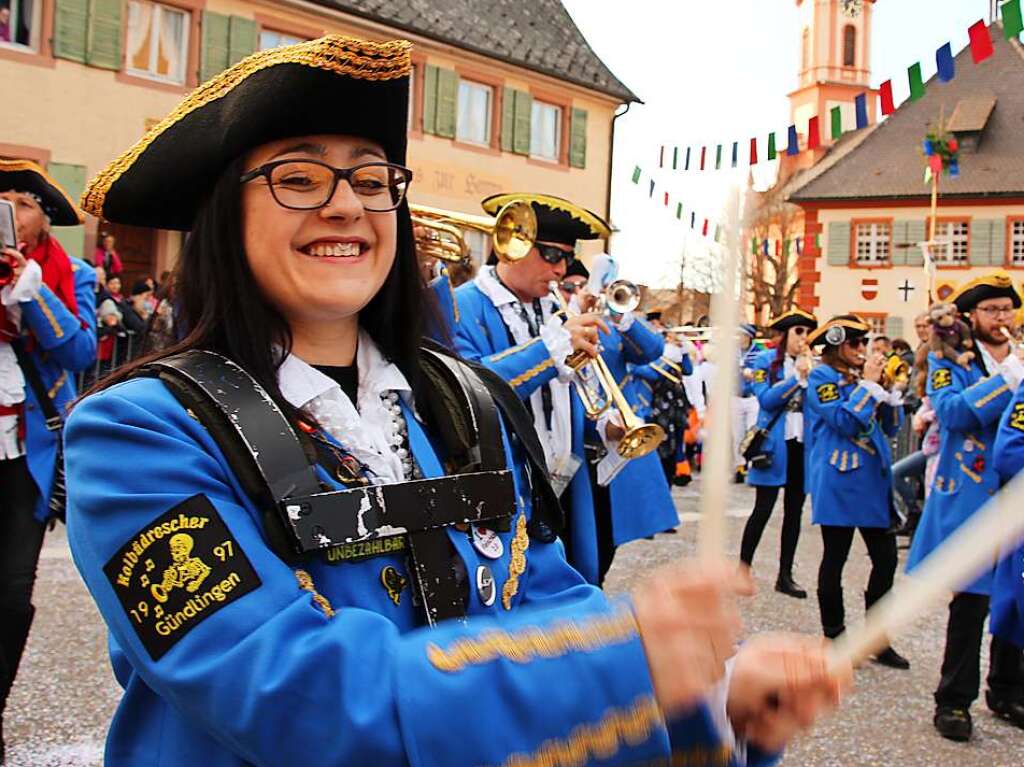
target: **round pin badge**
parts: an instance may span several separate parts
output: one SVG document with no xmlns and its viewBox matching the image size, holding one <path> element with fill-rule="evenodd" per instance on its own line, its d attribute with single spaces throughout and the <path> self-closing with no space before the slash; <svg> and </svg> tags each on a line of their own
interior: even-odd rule
<svg viewBox="0 0 1024 767">
<path fill-rule="evenodd" d="M 963 450 L 966 452 L 973 452 L 974 448 L 974 444 L 970 439 L 964 441 L 963 446 Z"/>
<path fill-rule="evenodd" d="M 504 549 L 504 545 L 501 539 L 495 531 L 481 526 L 473 526 L 472 531 L 472 542 L 475 549 L 482 555 L 491 559 L 496 559 L 502 556 Z"/>
<path fill-rule="evenodd" d="M 478 593 L 481 603 L 485 606 L 490 606 L 494 604 L 496 597 L 496 589 L 493 574 L 489 567 L 485 565 L 479 565 L 476 571 L 476 584 Z"/>
</svg>

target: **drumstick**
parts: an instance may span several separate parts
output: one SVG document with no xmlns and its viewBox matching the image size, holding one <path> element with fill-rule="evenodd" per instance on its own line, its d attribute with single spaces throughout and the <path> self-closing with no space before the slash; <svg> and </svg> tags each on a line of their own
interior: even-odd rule
<svg viewBox="0 0 1024 767">
<path fill-rule="evenodd" d="M 698 555 L 703 559 L 722 558 L 725 554 L 725 512 L 727 507 L 730 480 L 736 468 L 733 464 L 733 448 L 731 436 L 731 395 L 737 390 L 738 368 L 736 362 L 739 326 L 736 286 L 738 251 L 740 247 L 739 224 L 739 190 L 735 189 L 730 195 L 727 207 L 727 220 L 722 283 L 721 289 L 712 296 L 711 325 L 715 332 L 714 343 L 717 370 L 714 385 L 709 392 L 707 420 L 710 424 L 710 432 L 706 435 L 702 479 L 701 515 L 698 533 Z"/>
<path fill-rule="evenodd" d="M 829 651 L 831 661 L 838 668 L 848 663 L 857 664 L 887 645 L 891 637 L 896 636 L 924 613 L 937 601 L 969 583 L 996 563 L 1001 554 L 1010 554 L 1024 537 L 1024 515 L 1020 511 L 1024 501 L 1024 472 L 1021 472 L 962 525 L 938 548 L 868 611 L 863 624 L 849 630 L 833 643 Z"/>
</svg>

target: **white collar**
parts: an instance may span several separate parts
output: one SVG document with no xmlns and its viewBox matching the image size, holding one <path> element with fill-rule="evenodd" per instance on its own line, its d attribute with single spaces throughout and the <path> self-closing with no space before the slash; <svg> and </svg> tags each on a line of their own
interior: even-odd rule
<svg viewBox="0 0 1024 767">
<path fill-rule="evenodd" d="M 496 308 L 507 304 L 523 303 L 497 278 L 496 267 L 492 265 L 481 268 L 476 278 L 477 287 L 489 298 Z"/>
</svg>

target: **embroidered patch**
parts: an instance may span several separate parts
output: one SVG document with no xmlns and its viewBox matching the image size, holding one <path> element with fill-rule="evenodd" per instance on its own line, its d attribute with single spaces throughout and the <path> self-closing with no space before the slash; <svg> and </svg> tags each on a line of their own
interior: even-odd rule
<svg viewBox="0 0 1024 767">
<path fill-rule="evenodd" d="M 936 368 L 931 375 L 931 384 L 933 390 L 938 390 L 952 385 L 952 380 L 951 371 L 946 368 Z"/>
<path fill-rule="evenodd" d="M 1010 416 L 1009 423 L 1010 428 L 1011 428 L 1024 432 L 1024 402 L 1015 404 Z"/>
<path fill-rule="evenodd" d="M 838 387 L 835 383 L 827 383 L 819 385 L 816 389 L 816 391 L 819 401 L 823 403 L 829 403 L 840 399 Z"/>
<path fill-rule="evenodd" d="M 754 371 L 753 378 L 754 383 L 763 383 L 767 381 L 767 371 L 762 369 L 758 369 Z"/>
<path fill-rule="evenodd" d="M 408 584 L 408 579 L 401 574 L 395 567 L 389 565 L 383 568 L 380 575 L 380 580 L 388 595 L 391 600 L 396 606 L 399 605 L 402 591 Z"/>
<path fill-rule="evenodd" d="M 104 565 L 104 570 L 141 642 L 154 660 L 159 659 L 198 624 L 223 607 L 259 587 L 261 580 L 213 505 L 205 495 L 196 495 L 173 508 L 140 530 Z"/>
<path fill-rule="evenodd" d="M 400 553 L 406 550 L 406 540 L 404 536 L 391 536 L 350 543 L 342 544 L 329 548 L 322 553 L 322 559 L 325 564 L 335 565 L 344 562 L 357 562 L 374 557 Z"/>
</svg>

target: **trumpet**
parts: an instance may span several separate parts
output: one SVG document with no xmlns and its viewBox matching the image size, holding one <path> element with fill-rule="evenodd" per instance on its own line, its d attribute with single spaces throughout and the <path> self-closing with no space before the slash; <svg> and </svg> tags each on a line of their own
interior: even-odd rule
<svg viewBox="0 0 1024 767">
<path fill-rule="evenodd" d="M 910 378 L 910 367 L 906 361 L 896 352 L 891 352 L 886 356 L 886 361 L 881 374 L 881 384 L 885 389 L 890 390 L 894 388 L 906 388 Z"/>
<path fill-rule="evenodd" d="M 641 457 L 655 450 L 665 438 L 665 432 L 660 425 L 644 423 L 633 411 L 602 357 L 598 355 L 592 359 L 587 357 L 583 365 L 574 368 L 576 385 L 588 417 L 595 419 L 613 406 L 619 411 L 625 433 L 617 445 L 617 453 L 627 460 Z M 559 291 L 556 283 L 551 283 L 551 289 L 563 312 L 569 314 L 569 306 Z M 570 363 L 575 354 L 565 361 Z"/>
<path fill-rule="evenodd" d="M 612 282 L 606 287 L 601 299 L 604 309 L 611 313 L 622 315 L 635 311 L 641 302 L 640 289 L 636 284 L 624 279 L 620 279 Z"/>
<path fill-rule="evenodd" d="M 712 340 L 713 336 L 713 329 L 707 327 L 685 326 L 676 326 L 665 330 L 665 334 L 673 334 L 680 335 L 692 341 L 708 342 Z"/>
<path fill-rule="evenodd" d="M 499 259 L 508 262 L 518 261 L 528 255 L 536 240 L 537 232 L 537 221 L 532 205 L 524 202 L 512 202 L 502 207 L 495 217 L 467 214 L 419 205 L 410 205 L 413 224 L 424 229 L 425 234 L 417 239 L 417 251 L 421 256 L 430 257 L 449 262 L 458 262 L 468 258 L 470 251 L 464 235 L 465 230 L 479 231 L 491 235 L 492 249 Z"/>
</svg>

